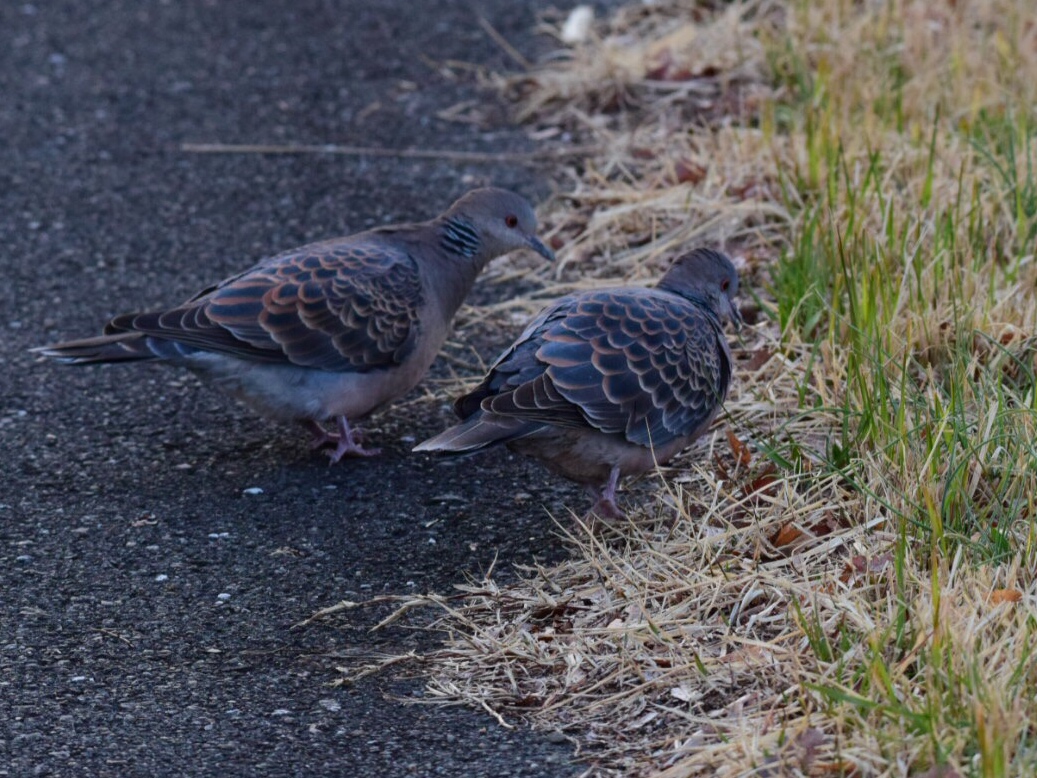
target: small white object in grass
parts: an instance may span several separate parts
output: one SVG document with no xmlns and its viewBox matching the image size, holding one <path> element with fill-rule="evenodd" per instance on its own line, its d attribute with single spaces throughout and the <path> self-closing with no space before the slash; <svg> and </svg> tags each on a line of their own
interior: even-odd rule
<svg viewBox="0 0 1037 778">
<path fill-rule="evenodd" d="M 248 495 L 259 495 L 264 493 L 263 489 L 259 487 L 250 487 L 243 490 L 243 494 Z"/>
<path fill-rule="evenodd" d="M 412 443 L 416 442 L 417 438 L 412 435 L 406 435 L 401 438 L 401 440 L 406 443 Z"/>
<path fill-rule="evenodd" d="M 587 5 L 579 5 L 571 11 L 562 28 L 560 36 L 563 42 L 569 44 L 582 43 L 588 39 L 594 19 L 594 11 L 592 7 Z"/>
<path fill-rule="evenodd" d="M 683 685 L 671 688 L 670 693 L 673 697 L 683 702 L 694 702 L 702 698 L 702 693 L 696 690 L 690 689 Z"/>
<path fill-rule="evenodd" d="M 157 582 L 164 582 L 169 580 L 169 576 L 166 574 L 157 574 L 154 579 Z"/>
<path fill-rule="evenodd" d="M 221 539 L 228 538 L 231 534 L 228 532 L 215 532 L 207 534 L 209 539 Z"/>
<path fill-rule="evenodd" d="M 433 537 L 429 537 L 428 542 L 429 545 L 435 545 L 437 542 L 435 538 Z"/>
<path fill-rule="evenodd" d="M 281 708 L 282 709 L 277 709 L 272 712 L 271 716 L 285 716 L 290 714 L 290 710 Z"/>
<path fill-rule="evenodd" d="M 231 598 L 231 594 L 224 592 L 217 595 L 217 600 L 222 601 L 226 601 Z"/>
</svg>

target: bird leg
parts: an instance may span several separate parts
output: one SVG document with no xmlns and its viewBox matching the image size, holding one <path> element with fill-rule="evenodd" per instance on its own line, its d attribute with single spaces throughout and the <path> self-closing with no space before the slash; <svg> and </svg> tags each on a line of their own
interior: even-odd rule
<svg viewBox="0 0 1037 778">
<path fill-rule="evenodd" d="M 312 435 L 311 445 L 311 449 L 318 449 L 330 444 L 337 444 L 338 440 L 338 435 L 334 433 L 329 433 L 324 427 L 314 420 L 307 419 L 300 422 Z"/>
<path fill-rule="evenodd" d="M 356 457 L 366 457 L 375 456 L 381 453 L 381 449 L 367 449 L 362 446 L 363 432 L 360 428 L 351 428 L 345 416 L 341 416 L 336 419 L 338 430 L 330 433 L 314 420 L 306 420 L 302 423 L 313 435 L 312 448 L 316 449 L 331 445 L 335 446 L 334 451 L 327 451 L 332 463 L 336 463 L 345 456 Z"/>
<path fill-rule="evenodd" d="M 626 518 L 625 514 L 618 506 L 616 502 L 616 492 L 620 471 L 617 465 L 611 469 L 608 481 L 599 494 L 596 490 L 591 490 L 592 496 L 596 496 L 596 500 L 585 518 L 590 519 L 596 517 L 607 520 L 617 520 Z"/>
</svg>

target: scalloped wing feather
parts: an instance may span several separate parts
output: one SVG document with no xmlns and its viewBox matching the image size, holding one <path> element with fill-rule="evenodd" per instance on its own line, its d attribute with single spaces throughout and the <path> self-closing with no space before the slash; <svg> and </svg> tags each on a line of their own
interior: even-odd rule
<svg viewBox="0 0 1037 778">
<path fill-rule="evenodd" d="M 203 349 L 255 361 L 283 363 L 335 372 L 360 372 L 400 364 L 413 349 L 419 328 L 418 313 L 424 299 L 416 264 L 405 251 L 391 249 L 382 242 L 325 242 L 275 257 L 231 278 L 181 306 L 165 311 L 116 317 L 105 331 L 111 333 L 134 331 Z"/>
<path fill-rule="evenodd" d="M 573 428 L 590 427 L 644 446 L 657 446 L 697 433 L 710 421 L 726 396 L 731 371 L 728 350 L 716 314 L 699 305 L 667 292 L 647 289 L 615 289 L 566 298 L 542 314 L 495 364 L 481 385 L 457 402 L 456 408 L 463 419 L 480 409 L 497 415 Z"/>
</svg>

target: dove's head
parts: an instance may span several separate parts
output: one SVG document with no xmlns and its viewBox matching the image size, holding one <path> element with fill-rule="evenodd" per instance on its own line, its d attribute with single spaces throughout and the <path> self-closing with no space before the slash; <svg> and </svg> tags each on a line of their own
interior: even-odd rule
<svg viewBox="0 0 1037 778">
<path fill-rule="evenodd" d="M 537 221 L 532 207 L 526 199 L 509 191 L 496 188 L 481 188 L 469 192 L 454 203 L 443 217 L 443 234 L 444 246 L 453 253 L 473 258 L 482 265 L 496 257 L 521 248 L 532 249 L 550 261 L 554 261 L 554 254 L 536 237 Z"/>
<path fill-rule="evenodd" d="M 738 274 L 731 260 L 722 252 L 699 247 L 676 258 L 659 283 L 659 287 L 683 296 L 705 303 L 722 318 L 730 319 L 736 328 L 740 329 L 742 322 L 740 313 L 734 299 L 738 292 L 739 284 Z"/>
</svg>

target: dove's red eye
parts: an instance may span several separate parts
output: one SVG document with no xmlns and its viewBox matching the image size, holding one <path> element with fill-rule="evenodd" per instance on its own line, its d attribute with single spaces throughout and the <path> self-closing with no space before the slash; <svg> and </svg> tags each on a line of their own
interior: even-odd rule
<svg viewBox="0 0 1037 778">
<path fill-rule="evenodd" d="M 518 218 L 514 215 L 508 215 L 505 219 L 505 223 L 508 228 L 515 228 L 518 224 Z"/>
<path fill-rule="evenodd" d="M 729 289 L 730 285 L 730 280 L 728 279 L 723 279 L 720 286 L 721 286 L 722 291 L 726 291 Z"/>
</svg>

